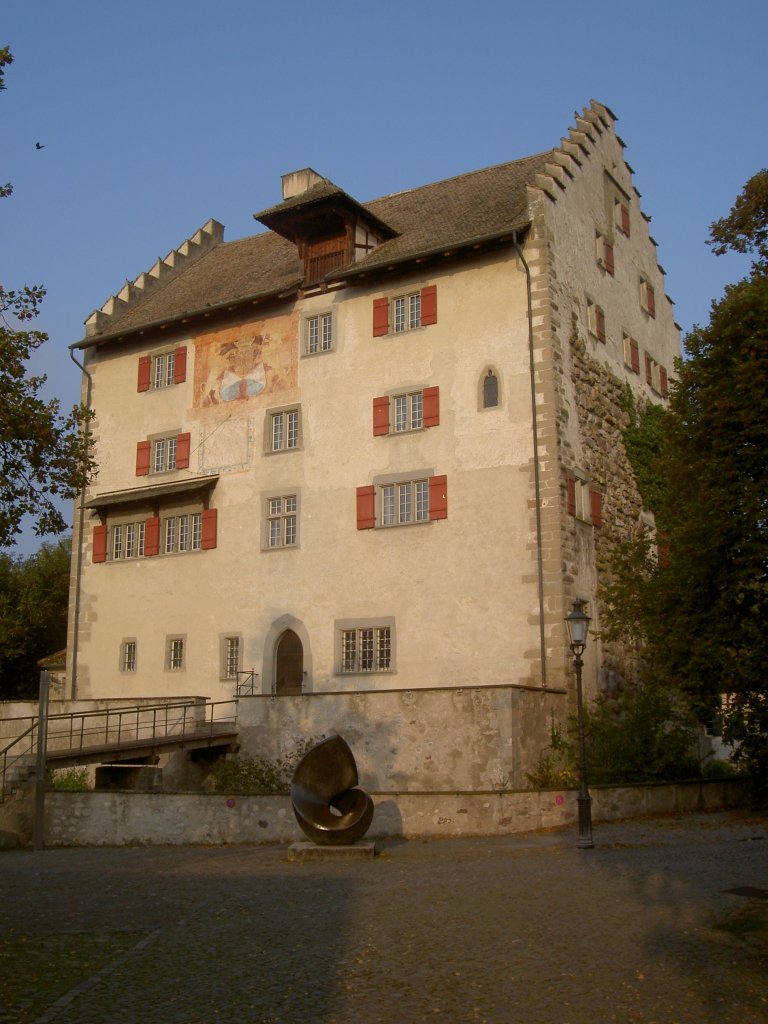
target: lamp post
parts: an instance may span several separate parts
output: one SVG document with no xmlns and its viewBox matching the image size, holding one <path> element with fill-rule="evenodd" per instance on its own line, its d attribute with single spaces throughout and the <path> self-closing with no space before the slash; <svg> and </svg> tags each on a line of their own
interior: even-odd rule
<svg viewBox="0 0 768 1024">
<path fill-rule="evenodd" d="M 590 618 L 583 609 L 586 603 L 582 598 L 575 598 L 571 612 L 565 618 L 569 636 L 569 644 L 574 657 L 574 665 L 576 669 L 579 758 L 579 791 L 577 800 L 579 836 L 577 846 L 583 849 L 593 849 L 591 813 L 591 798 L 587 788 L 582 685 L 582 672 L 583 664 L 582 655 L 586 646 Z"/>
</svg>

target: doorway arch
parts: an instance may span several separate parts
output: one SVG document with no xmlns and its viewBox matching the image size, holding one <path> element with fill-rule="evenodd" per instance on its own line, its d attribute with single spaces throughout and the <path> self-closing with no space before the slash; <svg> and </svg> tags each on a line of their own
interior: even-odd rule
<svg viewBox="0 0 768 1024">
<path fill-rule="evenodd" d="M 275 687 L 274 691 L 276 695 L 293 695 L 302 694 L 304 674 L 304 652 L 302 642 L 296 632 L 289 628 L 280 635 L 275 646 L 274 664 L 275 668 Z"/>
</svg>

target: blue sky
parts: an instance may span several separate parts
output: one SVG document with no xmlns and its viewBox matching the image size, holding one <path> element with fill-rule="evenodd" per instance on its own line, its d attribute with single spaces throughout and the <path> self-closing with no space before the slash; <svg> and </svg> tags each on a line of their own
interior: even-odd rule
<svg viewBox="0 0 768 1024">
<path fill-rule="evenodd" d="M 765 66 L 768 6 L 763 0 L 688 0 L 522 4 L 513 0 L 413 0 L 268 3 L 263 0 L 135 0 L 127 6 L 92 0 L 4 0 L 0 39 L 16 56 L 0 98 L 0 182 L 13 181 L 14 196 L 0 201 L 0 279 L 7 288 L 42 282 L 48 293 L 37 326 L 51 335 L 34 366 L 49 374 L 49 391 L 69 407 L 79 396 L 79 376 L 66 347 L 84 335 L 83 320 L 112 294 L 213 217 L 225 224 L 227 241 L 255 232 L 252 213 L 280 200 L 280 174 L 309 165 L 332 179 L 361 201 L 547 149 L 567 134 L 575 113 L 594 97 L 613 109 L 666 275 L 682 330 L 707 320 L 710 302 L 748 267 L 739 256 L 714 258 L 704 243 L 712 220 L 727 213 L 746 179 L 768 164 L 768 111 Z M 17 551 L 28 555 L 40 541 L 26 534 Z"/>
</svg>

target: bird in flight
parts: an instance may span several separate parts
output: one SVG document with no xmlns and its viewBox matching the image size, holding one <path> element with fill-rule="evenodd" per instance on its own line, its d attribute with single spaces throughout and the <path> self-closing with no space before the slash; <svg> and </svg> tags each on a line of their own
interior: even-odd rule
<svg viewBox="0 0 768 1024">
<path fill-rule="evenodd" d="M 40 143 L 41 142 L 37 142 L 35 148 L 38 150 L 42 150 L 40 149 L 45 148 L 45 145 Z"/>
</svg>

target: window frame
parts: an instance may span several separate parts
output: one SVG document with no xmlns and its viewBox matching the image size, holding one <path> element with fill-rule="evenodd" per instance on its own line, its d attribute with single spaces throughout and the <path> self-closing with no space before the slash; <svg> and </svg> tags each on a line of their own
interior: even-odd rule
<svg viewBox="0 0 768 1024">
<path fill-rule="evenodd" d="M 447 499 L 448 481 L 447 475 L 435 473 L 432 468 L 405 474 L 388 474 L 374 478 L 373 483 L 358 487 L 356 493 L 358 530 L 388 530 L 395 527 L 423 526 L 448 518 L 448 503 Z"/>
<path fill-rule="evenodd" d="M 107 524 L 107 562 L 130 561 L 144 557 L 146 522 L 146 516 L 139 518 L 120 518 Z M 130 539 L 130 554 L 129 551 L 129 537 Z"/>
<path fill-rule="evenodd" d="M 242 670 L 242 659 L 243 651 L 242 634 L 233 632 L 220 635 L 220 681 L 238 681 L 238 673 Z M 234 642 L 236 646 L 234 661 L 234 672 L 230 671 L 232 665 L 231 646 Z"/>
<path fill-rule="evenodd" d="M 137 641 L 135 637 L 123 638 L 120 645 L 119 664 L 119 672 L 122 674 L 133 674 L 137 672 L 138 664 L 138 656 Z"/>
<path fill-rule="evenodd" d="M 280 492 L 270 491 L 262 497 L 262 551 L 290 550 L 298 548 L 300 543 L 300 524 L 301 498 L 299 488 L 287 488 Z M 273 523 L 279 523 L 279 537 L 274 531 Z M 281 508 L 278 512 L 273 506 L 276 501 L 281 502 Z M 286 541 L 290 535 L 290 524 L 293 528 L 293 541 Z M 285 503 L 293 501 L 293 508 Z M 277 542 L 273 542 L 277 536 Z"/>
<path fill-rule="evenodd" d="M 339 619 L 334 622 L 334 670 L 336 675 L 348 677 L 355 676 L 390 675 L 396 672 L 396 633 L 394 616 L 381 616 L 374 618 Z M 351 638 L 354 633 L 354 649 L 351 653 L 347 643 Z M 365 650 L 370 650 L 370 665 L 365 664 Z M 382 663 L 382 652 L 386 652 L 385 664 Z M 366 646 L 370 640 L 370 648 Z"/>
<path fill-rule="evenodd" d="M 302 325 L 302 355 L 308 357 L 326 354 L 336 349 L 336 332 L 337 334 L 335 311 L 330 308 L 313 313 L 304 314 Z M 313 332 L 312 325 L 317 323 L 317 341 L 313 342 L 312 336 Z M 326 328 L 330 336 L 326 339 Z"/>
<path fill-rule="evenodd" d="M 279 455 L 303 449 L 303 417 L 300 403 L 288 405 L 267 410 L 264 423 L 264 454 L 269 455 Z M 281 436 L 284 441 L 288 436 L 288 429 L 289 417 L 295 414 L 296 419 L 295 444 L 289 445 L 284 443 L 275 448 L 275 422 L 281 422 Z"/>
<path fill-rule="evenodd" d="M 187 634 L 168 634 L 165 639 L 164 664 L 164 671 L 176 673 L 185 671 L 187 666 Z"/>
</svg>

